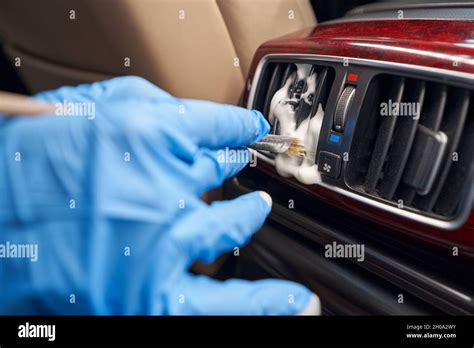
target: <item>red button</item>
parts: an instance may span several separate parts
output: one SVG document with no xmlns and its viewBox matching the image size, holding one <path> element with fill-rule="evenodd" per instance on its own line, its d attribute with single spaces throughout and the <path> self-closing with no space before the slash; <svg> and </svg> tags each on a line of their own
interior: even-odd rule
<svg viewBox="0 0 474 348">
<path fill-rule="evenodd" d="M 347 76 L 347 81 L 353 82 L 357 82 L 359 75 L 355 73 L 349 73 Z"/>
</svg>

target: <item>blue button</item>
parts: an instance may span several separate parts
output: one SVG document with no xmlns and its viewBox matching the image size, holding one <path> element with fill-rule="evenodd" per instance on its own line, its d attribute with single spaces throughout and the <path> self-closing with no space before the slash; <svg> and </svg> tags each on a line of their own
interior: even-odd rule
<svg viewBox="0 0 474 348">
<path fill-rule="evenodd" d="M 329 138 L 330 141 L 335 143 L 339 143 L 341 136 L 338 134 L 336 134 L 332 133 Z"/>
</svg>

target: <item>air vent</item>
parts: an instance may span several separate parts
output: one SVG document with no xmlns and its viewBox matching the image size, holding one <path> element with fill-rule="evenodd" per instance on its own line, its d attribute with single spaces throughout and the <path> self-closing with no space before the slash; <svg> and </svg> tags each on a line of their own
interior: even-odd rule
<svg viewBox="0 0 474 348">
<path fill-rule="evenodd" d="M 474 167 L 473 155 L 474 143 L 474 99 L 472 91 L 466 89 L 431 81 L 385 74 L 379 74 L 371 81 L 359 115 L 352 143 L 346 175 L 346 182 L 354 190 L 377 199 L 431 216 L 446 219 L 453 219 L 470 196 Z"/>
<path fill-rule="evenodd" d="M 316 112 L 319 105 L 325 110 L 330 90 L 334 79 L 334 69 L 328 66 L 300 63 L 296 64 L 292 63 L 282 63 L 270 62 L 264 67 L 256 93 L 253 107 L 263 113 L 269 120 L 273 127 L 272 132 L 279 133 L 279 128 L 278 123 L 270 117 L 270 113 L 271 103 L 276 93 L 286 86 L 288 86 L 288 90 L 285 94 L 290 103 L 294 103 L 296 121 L 295 125 L 296 129 L 307 117 L 313 117 Z M 317 77 L 313 86 L 308 83 L 308 77 L 313 74 Z"/>
</svg>

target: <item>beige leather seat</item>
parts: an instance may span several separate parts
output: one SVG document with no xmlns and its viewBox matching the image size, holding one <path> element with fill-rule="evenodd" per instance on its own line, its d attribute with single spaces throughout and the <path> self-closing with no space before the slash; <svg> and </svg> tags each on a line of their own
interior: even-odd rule
<svg viewBox="0 0 474 348">
<path fill-rule="evenodd" d="M 256 49 L 263 41 L 317 24 L 309 0 L 44 0 L 40 1 L 22 0 L 0 0 L 0 39 L 5 50 L 28 87 L 33 92 L 68 84 L 75 84 L 105 79 L 113 76 L 133 74 L 143 76 L 175 95 L 181 97 L 206 99 L 230 103 L 237 103 L 243 90 L 245 78 Z"/>
</svg>

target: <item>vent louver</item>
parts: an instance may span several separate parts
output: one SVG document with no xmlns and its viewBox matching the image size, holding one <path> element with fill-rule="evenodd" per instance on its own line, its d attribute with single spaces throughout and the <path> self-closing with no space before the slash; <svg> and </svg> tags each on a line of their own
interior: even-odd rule
<svg viewBox="0 0 474 348">
<path fill-rule="evenodd" d="M 317 76 L 315 91 L 310 91 L 311 106 L 300 99 L 302 93 L 306 92 L 308 87 L 303 79 L 298 79 L 297 72 L 297 65 L 293 63 L 277 63 L 273 62 L 267 64 L 262 72 L 258 87 L 255 94 L 254 108 L 260 111 L 267 117 L 269 116 L 271 101 L 276 92 L 281 89 L 289 78 L 293 78 L 293 83 L 290 84 L 288 95 L 298 101 L 299 105 L 295 105 L 296 113 L 296 126 L 297 128 L 308 115 L 314 115 L 319 104 L 325 109 L 330 90 L 334 79 L 334 69 L 330 67 L 321 65 L 307 64 L 311 67 L 309 74 L 315 72 Z M 278 125 L 275 124 L 272 131 L 278 134 Z"/>
<path fill-rule="evenodd" d="M 404 208 L 422 212 L 428 215 L 446 219 L 451 219 L 458 213 L 463 202 L 469 197 L 474 169 L 473 153 L 474 145 L 474 97 L 470 90 L 431 81 L 385 74 L 375 76 L 369 86 L 358 119 L 352 143 L 346 175 L 347 184 L 353 189 L 367 195 L 393 203 Z"/>
</svg>

